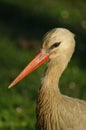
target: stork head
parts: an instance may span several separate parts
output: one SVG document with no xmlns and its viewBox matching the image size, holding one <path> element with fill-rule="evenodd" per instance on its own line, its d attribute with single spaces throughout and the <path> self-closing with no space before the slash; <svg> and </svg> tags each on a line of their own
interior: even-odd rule
<svg viewBox="0 0 86 130">
<path fill-rule="evenodd" d="M 13 86 L 19 82 L 21 80 L 28 75 L 42 64 L 45 62 L 50 60 L 51 62 L 54 58 L 54 60 L 58 60 L 58 62 L 61 61 L 67 64 L 69 61 L 74 51 L 75 45 L 74 34 L 68 30 L 64 28 L 57 28 L 53 29 L 47 33 L 46 34 L 44 37 L 43 42 L 42 40 L 42 45 L 41 50 L 37 55 L 25 68 L 18 76 L 9 86 L 9 88 Z"/>
<path fill-rule="evenodd" d="M 70 60 L 71 57 L 74 51 L 75 47 L 75 43 L 74 34 L 68 30 L 64 28 L 56 28 L 54 29 L 53 29 L 46 34 L 43 40 L 42 49 L 42 50 L 44 53 L 48 53 L 49 54 L 49 58 L 51 59 L 56 58 L 58 59 L 58 57 L 63 57 L 64 59 L 64 57 L 68 59 L 66 60 Z"/>
</svg>

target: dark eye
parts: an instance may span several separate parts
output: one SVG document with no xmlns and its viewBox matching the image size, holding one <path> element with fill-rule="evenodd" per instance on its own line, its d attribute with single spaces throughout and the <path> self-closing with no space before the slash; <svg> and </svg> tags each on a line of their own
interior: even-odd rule
<svg viewBox="0 0 86 130">
<path fill-rule="evenodd" d="M 55 43 L 49 48 L 50 50 L 55 48 L 59 46 L 61 42 L 57 42 Z"/>
</svg>

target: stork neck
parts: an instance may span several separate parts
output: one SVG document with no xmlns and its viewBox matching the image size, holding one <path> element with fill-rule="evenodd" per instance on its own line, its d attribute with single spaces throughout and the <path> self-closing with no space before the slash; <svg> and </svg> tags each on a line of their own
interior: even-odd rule
<svg viewBox="0 0 86 130">
<path fill-rule="evenodd" d="M 56 109 L 54 110 L 55 105 L 56 106 L 60 103 L 61 99 L 61 97 L 62 97 L 60 92 L 59 89 L 58 85 L 59 83 L 59 79 L 61 75 L 67 64 L 66 65 L 63 61 L 64 64 L 62 64 L 62 61 L 51 60 L 48 64 L 48 66 L 46 70 L 44 78 L 43 78 L 41 87 L 39 91 L 38 99 L 37 114 L 37 127 L 39 130 L 43 130 L 41 129 L 45 130 L 47 128 L 46 130 L 48 130 L 51 129 L 50 130 L 54 127 L 51 126 L 50 128 L 49 122 L 54 121 L 54 116 L 56 115 L 57 109 Z M 53 114 L 53 109 L 54 111 L 54 112 Z M 45 126 L 46 126 L 47 127 L 43 127 Z M 43 124 L 45 123 L 45 125 Z M 50 116 L 51 115 L 53 116 Z M 56 124 L 56 121 L 55 122 Z"/>
<path fill-rule="evenodd" d="M 48 88 L 52 87 L 57 89 L 59 82 L 60 77 L 66 67 L 68 63 L 69 62 L 65 62 L 62 60 L 57 60 L 57 61 L 54 59 L 48 63 L 48 66 L 46 70 L 45 75 L 42 81 L 42 86 L 45 87 L 50 87 Z"/>
</svg>

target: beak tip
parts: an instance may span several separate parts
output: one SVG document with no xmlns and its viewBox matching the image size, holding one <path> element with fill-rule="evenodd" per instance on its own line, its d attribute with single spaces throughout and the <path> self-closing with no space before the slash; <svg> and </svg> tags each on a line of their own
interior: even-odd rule
<svg viewBox="0 0 86 130">
<path fill-rule="evenodd" d="M 9 89 L 12 87 L 9 85 L 8 88 Z"/>
<path fill-rule="evenodd" d="M 9 90 L 12 86 L 13 88 L 13 84 L 10 84 L 8 87 Z"/>
</svg>

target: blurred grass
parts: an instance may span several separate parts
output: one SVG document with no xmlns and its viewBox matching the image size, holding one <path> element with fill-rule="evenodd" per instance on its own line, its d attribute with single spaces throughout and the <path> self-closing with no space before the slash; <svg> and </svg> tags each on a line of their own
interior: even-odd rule
<svg viewBox="0 0 86 130">
<path fill-rule="evenodd" d="M 35 15 L 33 16 L 40 16 L 38 17 L 42 16 L 40 15 L 55 18 L 56 20 L 57 22 L 57 20 L 63 23 L 70 24 L 70 25 L 72 24 L 77 25 L 77 21 L 78 19 L 78 24 L 84 28 L 86 28 L 86 19 L 85 15 L 86 13 L 86 9 L 85 4 L 86 6 L 86 1 L 84 0 L 75 0 L 77 1 L 71 0 L 73 1 L 69 0 L 52 0 L 54 1 L 50 0 L 44 1 L 45 0 L 38 1 L 40 0 L 28 0 L 30 1 L 26 0 L 3 0 L 3 2 L 7 4 L 16 5 L 21 8 L 27 10 L 26 12 L 30 12 L 31 10 L 31 14 Z"/>
<path fill-rule="evenodd" d="M 28 83 L 27 84 L 27 79 L 25 83 L 22 83 L 18 86 L 23 86 L 17 89 L 15 88 L 11 89 L 7 89 L 8 86 L 11 82 L 16 76 L 19 72 L 25 65 L 25 62 L 29 62 L 27 61 L 32 58 L 30 57 L 34 55 L 31 53 L 33 52 L 29 51 L 29 55 L 27 51 L 22 52 L 21 50 L 18 50 L 14 44 L 15 43 L 11 43 L 9 39 L 5 37 L 6 38 L 2 37 L 4 38 L 0 38 L 0 62 L 1 60 L 0 67 L 0 73 L 1 71 L 0 80 L 0 86 L 1 84 L 0 91 L 0 108 L 1 112 L 0 117 L 0 127 L 1 129 L 6 128 L 13 129 L 11 130 L 17 129 L 17 127 L 23 128 L 34 129 L 35 119 L 35 100 L 33 100 L 34 96 L 35 95 L 31 95 L 31 94 L 33 90 L 33 80 Z M 28 86 L 25 85 L 28 84 Z M 34 80 L 33 76 L 32 77 Z M 23 87 L 24 85 L 24 89 Z"/>
<path fill-rule="evenodd" d="M 1 110 L 0 117 L 0 129 L 4 130 L 15 130 L 19 129 L 23 130 L 27 129 L 34 130 L 35 128 L 35 120 L 36 122 L 35 115 L 36 101 L 38 88 L 40 84 L 40 79 L 42 75 L 45 65 L 44 65 L 32 73 L 32 74 L 22 81 L 17 85 L 14 88 L 10 89 L 7 88 L 8 86 L 12 81 L 25 66 L 34 56 L 37 53 L 33 50 L 29 50 L 25 51 L 16 47 L 15 40 L 14 42 L 12 41 L 7 37 L 1 36 L 3 37 L 0 37 L 0 80 L 0 112 Z M 60 81 L 60 88 L 62 93 L 73 97 L 77 97 L 82 99 L 86 99 L 86 80 L 85 76 L 86 70 L 79 68 L 79 63 L 75 56 L 74 56 L 68 67 L 62 77 Z"/>
</svg>

